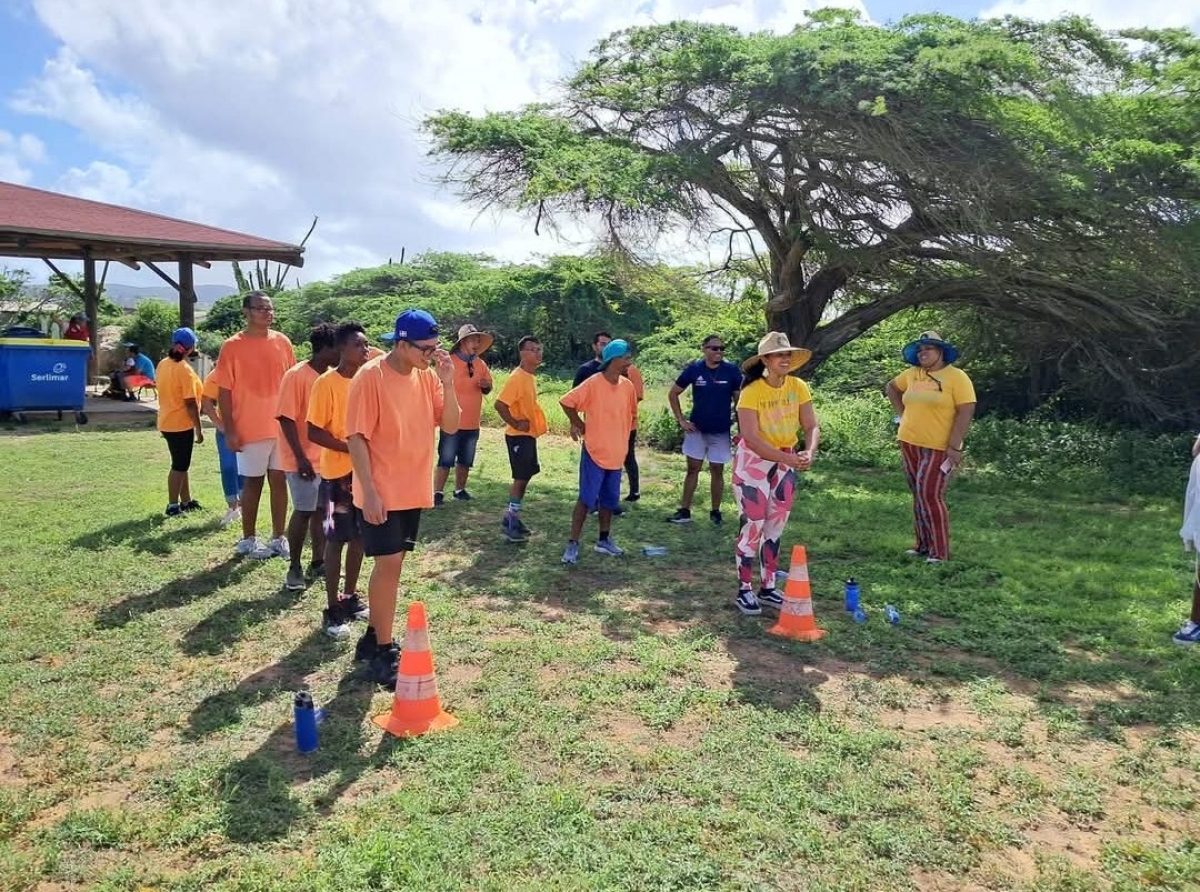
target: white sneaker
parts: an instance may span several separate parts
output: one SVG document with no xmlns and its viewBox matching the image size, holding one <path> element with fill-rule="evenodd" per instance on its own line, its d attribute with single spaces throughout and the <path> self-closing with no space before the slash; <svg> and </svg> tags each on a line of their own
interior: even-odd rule
<svg viewBox="0 0 1200 892">
<path fill-rule="evenodd" d="M 280 536 L 269 541 L 266 547 L 270 552 L 270 556 L 277 556 L 290 561 L 290 547 L 286 537 Z"/>
<path fill-rule="evenodd" d="M 241 556 L 247 556 L 263 548 L 262 543 L 257 539 L 253 537 L 247 537 L 238 541 L 235 547 L 235 554 Z"/>
<path fill-rule="evenodd" d="M 227 527 L 241 518 L 241 510 L 240 506 L 234 506 L 227 510 L 221 519 L 220 524 L 222 528 Z"/>
</svg>

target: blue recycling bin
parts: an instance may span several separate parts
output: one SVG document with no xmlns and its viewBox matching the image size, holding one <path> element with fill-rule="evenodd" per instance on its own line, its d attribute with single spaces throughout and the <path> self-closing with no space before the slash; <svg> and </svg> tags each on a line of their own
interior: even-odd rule
<svg viewBox="0 0 1200 892">
<path fill-rule="evenodd" d="M 0 412 L 10 413 L 22 420 L 25 411 L 59 411 L 69 410 L 75 412 L 78 423 L 87 423 L 84 411 L 90 346 L 87 342 L 19 336 L 15 337 L 0 337 Z"/>
</svg>

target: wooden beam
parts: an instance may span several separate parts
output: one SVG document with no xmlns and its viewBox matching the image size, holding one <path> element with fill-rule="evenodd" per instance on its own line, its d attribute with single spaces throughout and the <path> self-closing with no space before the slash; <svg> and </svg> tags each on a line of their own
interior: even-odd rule
<svg viewBox="0 0 1200 892">
<path fill-rule="evenodd" d="M 181 327 L 195 328 L 195 310 L 196 298 L 194 290 L 194 283 L 192 259 L 188 253 L 181 253 L 178 258 L 179 278 L 179 300 Z"/>
<path fill-rule="evenodd" d="M 180 285 L 153 262 L 145 259 L 143 263 L 151 270 L 167 283 L 178 293 L 180 290 Z"/>
<path fill-rule="evenodd" d="M 88 364 L 88 383 L 95 375 L 97 370 L 98 350 L 98 292 L 96 276 L 96 261 L 89 256 L 84 258 L 84 296 L 85 314 L 88 320 L 89 340 L 91 351 Z"/>
<path fill-rule="evenodd" d="M 47 258 L 43 257 L 43 262 L 45 262 L 57 276 L 63 285 L 73 292 L 78 297 L 86 302 L 86 295 L 75 283 L 60 270 Z"/>
</svg>

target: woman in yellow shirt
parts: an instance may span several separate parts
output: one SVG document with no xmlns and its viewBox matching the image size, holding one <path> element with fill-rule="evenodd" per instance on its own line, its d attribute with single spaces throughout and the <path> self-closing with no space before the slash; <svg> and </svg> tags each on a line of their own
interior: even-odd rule
<svg viewBox="0 0 1200 892">
<path fill-rule="evenodd" d="M 976 398 L 972 382 L 964 372 L 951 364 L 958 358 L 958 349 L 935 331 L 926 331 L 903 348 L 902 357 L 911 366 L 887 384 L 886 393 L 900 422 L 898 433 L 908 485 L 913 496 L 915 544 L 907 553 L 934 565 L 950 558 L 949 518 L 944 493 L 949 477 L 962 461 L 965 436 L 974 414 Z"/>
<path fill-rule="evenodd" d="M 780 542 L 789 517 L 795 493 L 797 471 L 808 470 L 818 450 L 820 430 L 807 383 L 790 375 L 811 359 L 811 351 L 792 347 L 785 333 L 771 332 L 759 342 L 757 354 L 742 364 L 745 375 L 737 406 L 739 441 L 731 478 L 741 521 L 735 548 L 739 583 L 735 604 L 745 616 L 761 615 L 763 604 L 779 609 L 783 600 L 774 587 Z M 754 557 L 758 557 L 762 584 L 756 596 L 753 590 Z M 801 427 L 804 432 L 804 450 L 796 451 Z"/>
<path fill-rule="evenodd" d="M 194 444 L 204 443 L 199 409 L 202 385 L 196 373 L 185 360 L 195 349 L 197 338 L 191 328 L 179 328 L 173 332 L 171 349 L 167 357 L 161 360 L 156 370 L 157 395 L 159 404 L 157 426 L 167 443 L 171 458 L 171 469 L 168 476 L 169 501 L 165 512 L 166 516 L 176 516 L 184 512 L 201 508 L 200 504 L 190 496 L 189 472 Z"/>
</svg>

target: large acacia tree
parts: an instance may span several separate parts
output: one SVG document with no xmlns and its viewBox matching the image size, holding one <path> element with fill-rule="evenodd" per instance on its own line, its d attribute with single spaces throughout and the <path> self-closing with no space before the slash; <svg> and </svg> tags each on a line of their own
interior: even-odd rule
<svg viewBox="0 0 1200 892">
<path fill-rule="evenodd" d="M 635 254 L 652 250 L 658 234 L 684 226 L 716 241 L 732 264 L 746 264 L 765 284 L 767 323 L 814 349 L 818 362 L 884 318 L 915 304 L 973 305 L 1088 336 L 1115 326 L 1145 326 L 1154 298 L 1193 285 L 1186 238 L 1199 195 L 1196 39 L 1187 32 L 1139 32 L 1135 43 L 1101 32 L 1086 20 L 966 22 L 942 15 L 912 16 L 890 26 L 866 25 L 846 11 L 822 10 L 787 35 L 741 33 L 732 28 L 688 22 L 623 30 L 601 41 L 552 103 L 478 116 L 445 110 L 425 122 L 445 179 L 470 204 L 526 211 L 536 227 L 585 214 L 605 222 L 612 242 Z"/>
</svg>

